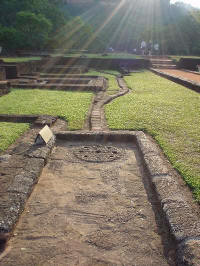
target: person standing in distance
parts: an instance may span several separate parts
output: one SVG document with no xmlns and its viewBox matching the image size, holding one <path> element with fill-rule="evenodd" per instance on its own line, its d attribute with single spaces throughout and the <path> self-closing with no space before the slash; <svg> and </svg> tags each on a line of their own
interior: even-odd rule
<svg viewBox="0 0 200 266">
<path fill-rule="evenodd" d="M 142 55 L 145 55 L 146 47 L 146 42 L 143 40 L 141 43 L 141 47 Z"/>
<path fill-rule="evenodd" d="M 151 56 L 152 54 L 152 41 L 150 40 L 148 44 L 148 55 Z"/>
<path fill-rule="evenodd" d="M 158 55 L 159 53 L 159 44 L 157 43 L 155 43 L 154 46 L 155 55 Z"/>
</svg>

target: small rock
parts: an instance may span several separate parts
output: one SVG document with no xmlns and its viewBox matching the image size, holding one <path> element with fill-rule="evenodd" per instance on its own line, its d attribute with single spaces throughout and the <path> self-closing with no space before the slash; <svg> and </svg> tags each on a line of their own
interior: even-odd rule
<svg viewBox="0 0 200 266">
<path fill-rule="evenodd" d="M 7 154 L 5 155 L 0 156 L 0 162 L 4 161 L 8 161 L 11 156 L 12 155 Z"/>
</svg>

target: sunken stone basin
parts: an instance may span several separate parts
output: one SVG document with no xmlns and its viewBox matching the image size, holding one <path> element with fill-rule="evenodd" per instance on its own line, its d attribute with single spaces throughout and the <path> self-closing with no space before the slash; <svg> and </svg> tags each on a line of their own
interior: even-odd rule
<svg viewBox="0 0 200 266">
<path fill-rule="evenodd" d="M 120 266 L 139 265 L 149 265 L 176 266 L 173 259 L 174 251 L 174 242 L 167 237 L 168 229 L 163 221 L 162 215 L 158 215 L 159 211 L 159 206 L 142 165 L 142 161 L 135 142 L 128 142 L 118 136 L 114 137 L 102 136 L 76 135 L 72 133 L 57 134 L 57 143 L 27 204 L 24 212 L 14 232 L 14 236 L 10 241 L 11 250 L 2 258 L 1 265 L 14 265 L 18 266 L 35 265 L 49 265 Z M 168 254 L 166 258 L 164 254 Z"/>
</svg>

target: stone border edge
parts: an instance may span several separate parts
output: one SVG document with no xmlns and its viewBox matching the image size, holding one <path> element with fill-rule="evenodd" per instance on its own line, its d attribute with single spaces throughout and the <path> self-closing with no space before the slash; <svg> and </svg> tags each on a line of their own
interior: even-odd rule
<svg viewBox="0 0 200 266">
<path fill-rule="evenodd" d="M 128 131 L 113 131 L 109 132 L 60 132 L 56 134 L 57 139 L 87 141 L 113 141 L 120 142 L 118 141 L 135 142 L 138 148 L 144 164 L 144 166 L 147 171 L 150 180 L 160 204 L 163 213 L 169 226 L 171 233 L 177 244 L 177 262 L 179 266 L 188 265 L 199 265 L 200 257 L 200 222 L 198 217 L 192 210 L 191 206 L 187 201 L 177 182 L 175 177 L 171 173 L 166 163 L 166 159 L 161 156 L 162 151 L 144 132 L 140 131 L 126 132 Z"/>
<path fill-rule="evenodd" d="M 174 75 L 169 74 L 159 70 L 154 69 L 150 68 L 151 72 L 153 72 L 153 73 L 172 81 L 184 86 L 197 92 L 200 93 L 200 84 L 194 82 L 190 80 L 184 79 Z"/>
<path fill-rule="evenodd" d="M 55 144 L 55 137 L 52 138 L 47 145 L 37 146 L 37 147 L 33 145 L 29 151 L 24 155 L 24 159 L 26 159 L 27 163 L 26 167 L 20 173 L 15 176 L 13 181 L 10 185 L 6 193 L 4 193 L 6 197 L 6 203 L 1 206 L 0 219 L 0 243 L 5 243 L 11 236 L 15 226 L 21 214 L 24 210 L 26 202 L 31 194 L 35 185 L 38 181 L 41 173 Z"/>
<path fill-rule="evenodd" d="M 16 115 L 8 114 L 0 114 L 0 122 L 5 122 L 22 123 L 32 123 L 39 126 L 42 126 L 46 125 L 50 126 L 54 123 L 55 123 L 58 118 L 59 117 L 43 114 L 32 115 L 20 114 Z"/>
</svg>

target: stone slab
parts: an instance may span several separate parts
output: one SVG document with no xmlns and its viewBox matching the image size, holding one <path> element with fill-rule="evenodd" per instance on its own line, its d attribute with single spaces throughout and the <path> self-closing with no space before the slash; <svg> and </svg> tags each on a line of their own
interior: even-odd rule
<svg viewBox="0 0 200 266">
<path fill-rule="evenodd" d="M 188 265 L 189 266 L 196 266 L 200 265 L 200 238 L 197 238 L 193 239 L 189 239 L 181 243 L 178 247 L 178 266 Z"/>
</svg>

